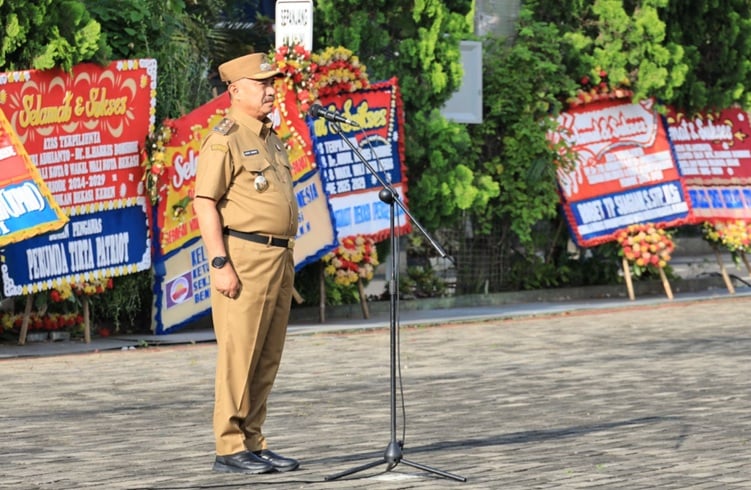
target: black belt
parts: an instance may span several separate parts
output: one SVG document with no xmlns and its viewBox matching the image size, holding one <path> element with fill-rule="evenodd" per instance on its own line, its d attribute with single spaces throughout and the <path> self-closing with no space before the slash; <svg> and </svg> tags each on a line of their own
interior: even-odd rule
<svg viewBox="0 0 751 490">
<path fill-rule="evenodd" d="M 294 248 L 294 239 L 285 239 L 254 233 L 243 232 L 227 228 L 224 229 L 224 234 L 232 236 L 257 243 L 284 248 Z"/>
</svg>

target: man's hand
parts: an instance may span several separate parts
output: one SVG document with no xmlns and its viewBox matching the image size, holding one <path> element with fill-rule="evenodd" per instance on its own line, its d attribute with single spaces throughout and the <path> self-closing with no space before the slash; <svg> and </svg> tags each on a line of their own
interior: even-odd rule
<svg viewBox="0 0 751 490">
<path fill-rule="evenodd" d="M 211 271 L 212 276 L 211 281 L 215 288 L 219 293 L 232 299 L 237 297 L 239 294 L 241 285 L 237 275 L 231 263 L 227 263 L 222 269 L 215 269 Z"/>
</svg>

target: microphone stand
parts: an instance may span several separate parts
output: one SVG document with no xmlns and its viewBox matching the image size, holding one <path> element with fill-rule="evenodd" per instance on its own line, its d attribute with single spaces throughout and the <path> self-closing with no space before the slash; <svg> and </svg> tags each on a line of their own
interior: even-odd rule
<svg viewBox="0 0 751 490">
<path fill-rule="evenodd" d="M 447 256 L 445 251 L 430 235 L 411 214 L 399 197 L 394 188 L 381 177 L 346 136 L 342 134 L 341 126 L 336 122 L 330 120 L 330 126 L 341 138 L 383 187 L 379 192 L 379 199 L 390 206 L 390 263 L 391 269 L 388 283 L 390 295 L 390 420 L 391 426 L 390 440 L 381 459 L 367 463 L 327 477 L 327 481 L 335 480 L 376 466 L 380 464 L 387 464 L 386 471 L 390 471 L 400 463 L 450 479 L 466 483 L 467 478 L 409 460 L 403 457 L 403 442 L 397 440 L 396 404 L 396 340 L 397 324 L 398 282 L 397 277 L 398 265 L 395 229 L 395 204 L 399 206 L 415 226 L 426 238 L 443 259 Z"/>
</svg>

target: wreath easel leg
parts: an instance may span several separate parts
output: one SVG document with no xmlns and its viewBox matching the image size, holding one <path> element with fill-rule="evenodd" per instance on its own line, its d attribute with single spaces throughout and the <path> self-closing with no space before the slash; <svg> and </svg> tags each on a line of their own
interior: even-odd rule
<svg viewBox="0 0 751 490">
<path fill-rule="evenodd" d="M 744 251 L 742 249 L 739 253 L 749 275 L 750 277 L 751 275 L 751 265 Z"/>
<path fill-rule="evenodd" d="M 635 300 L 635 296 L 634 291 L 629 263 L 624 256 L 622 259 L 622 264 L 624 275 L 625 280 L 627 287 L 628 295 L 630 300 Z"/>
<path fill-rule="evenodd" d="M 663 286 L 668 299 L 673 300 L 673 295 L 671 287 L 663 268 L 664 267 L 658 267 L 660 277 L 662 281 Z"/>
<path fill-rule="evenodd" d="M 28 328 L 30 320 L 30 316 L 33 303 L 33 294 L 28 294 L 26 300 L 26 302 L 19 335 L 18 345 L 25 345 L 28 331 Z"/>
<path fill-rule="evenodd" d="M 89 300 L 88 296 L 84 294 L 82 297 L 83 321 L 84 323 L 84 340 L 86 344 L 91 343 L 91 330 L 90 307 Z"/>
<path fill-rule="evenodd" d="M 327 299 L 326 291 L 324 269 L 324 267 L 321 263 L 320 267 L 319 282 L 319 322 L 323 324 L 326 320 L 326 297 Z"/>
<path fill-rule="evenodd" d="M 714 250 L 717 261 L 719 265 L 722 277 L 727 289 L 730 294 L 735 294 L 735 290 L 723 262 L 721 255 L 716 247 Z"/>
<path fill-rule="evenodd" d="M 358 288 L 358 292 L 360 299 L 361 307 L 364 319 L 369 319 L 369 310 L 367 302 L 367 299 L 362 281 L 362 280 L 358 279 L 357 284 Z"/>
</svg>

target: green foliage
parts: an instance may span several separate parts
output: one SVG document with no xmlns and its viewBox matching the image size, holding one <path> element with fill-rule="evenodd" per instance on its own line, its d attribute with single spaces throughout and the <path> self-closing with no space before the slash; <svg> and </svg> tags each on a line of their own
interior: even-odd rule
<svg viewBox="0 0 751 490">
<path fill-rule="evenodd" d="M 157 27 L 158 23 L 152 24 L 149 20 L 150 15 L 147 2 L 139 1 L 115 0 L 88 0 L 88 9 L 98 20 L 103 27 L 107 42 L 111 49 L 113 58 L 120 59 L 148 56 L 148 42 L 150 37 L 147 31 L 152 27 Z"/>
<path fill-rule="evenodd" d="M 49 69 L 57 66 L 67 71 L 71 70 L 74 65 L 84 61 L 103 61 L 110 55 L 100 35 L 100 24 L 93 19 L 81 0 L 39 0 L 35 2 L 16 2 L 0 0 L 0 21 L 2 28 L 0 39 L 0 70 L 5 71 L 31 69 Z"/>
<path fill-rule="evenodd" d="M 632 86 L 636 98 L 653 97 L 691 113 L 705 109 L 721 109 L 737 104 L 748 109 L 751 105 L 748 89 L 751 83 L 751 4 L 746 0 L 531 0 L 527 2 L 537 20 L 554 23 L 560 27 L 569 46 L 564 54 L 569 73 L 574 78 L 587 74 L 598 84 L 600 69 L 608 73 L 610 81 Z"/>
<path fill-rule="evenodd" d="M 130 332 L 137 331 L 150 323 L 152 290 L 151 286 L 153 281 L 151 270 L 113 278 L 113 288 L 99 295 L 93 296 L 90 301 L 93 321 L 99 324 L 113 324 L 115 332 L 125 331 Z"/>
<path fill-rule="evenodd" d="M 581 9 L 579 21 L 588 27 L 587 31 L 579 29 L 577 24 L 566 26 L 570 29 L 563 37 L 570 45 L 571 52 L 577 53 L 582 72 L 577 75 L 588 75 L 598 84 L 604 70 L 611 82 L 629 87 L 634 93 L 634 100 L 642 100 L 653 96 L 664 101 L 672 100 L 676 89 L 682 85 L 690 66 L 683 61 L 684 48 L 677 43 L 666 41 L 666 26 L 659 14 L 659 9 L 667 5 L 667 0 L 643 0 L 630 10 L 623 0 L 595 0 L 590 7 Z"/>
<path fill-rule="evenodd" d="M 412 114 L 429 107 L 440 107 L 458 86 L 462 75 L 458 42 L 468 37 L 471 30 L 471 24 L 466 17 L 473 3 L 469 0 L 446 3 L 438 0 L 422 0 L 415 2 L 396 2 L 380 0 L 364 3 L 358 0 L 321 0 L 316 3 L 316 22 L 314 26 L 317 45 L 342 45 L 358 54 L 359 58 L 367 65 L 371 80 L 387 79 L 399 75 L 406 113 Z"/>
<path fill-rule="evenodd" d="M 446 121 L 436 110 L 430 113 L 419 112 L 415 115 L 409 140 L 415 142 L 415 151 L 418 161 L 426 165 L 419 180 L 411 179 L 409 198 L 410 205 L 424 226 L 433 229 L 448 225 L 459 220 L 463 212 L 470 209 L 485 210 L 491 198 L 497 197 L 500 193 L 499 184 L 489 175 L 475 174 L 472 153 L 472 142 L 464 126 Z M 418 142 L 433 142 L 429 146 Z"/>
<path fill-rule="evenodd" d="M 379 0 L 316 0 L 315 45 L 347 46 L 365 63 L 372 82 L 398 76 L 406 119 L 405 141 L 409 204 L 416 217 L 430 230 L 458 230 L 461 238 L 454 240 L 455 251 L 470 250 L 476 255 L 464 257 L 458 271 L 474 293 L 487 286 L 488 280 L 476 271 L 498 271 L 495 289 L 597 284 L 617 280 L 606 245 L 573 255 L 565 245 L 568 239 L 558 208 L 556 168 L 570 164 L 565 148 L 551 147 L 546 136 L 566 99 L 576 93 L 581 76 L 588 75 L 596 85 L 604 72 L 611 82 L 631 88 L 637 99 L 651 97 L 691 112 L 707 107 L 723 108 L 737 103 L 748 109 L 751 67 L 751 4 L 746 0 L 525 0 L 514 40 L 484 39 L 484 123 L 472 126 L 447 122 L 438 111 L 461 83 L 459 40 L 472 38 L 472 0 L 418 0 L 410 2 Z M 187 113 L 211 97 L 211 74 L 220 62 L 251 50 L 267 52 L 273 40 L 269 19 L 252 19 L 253 27 L 232 22 L 257 3 L 252 0 L 39 0 L 32 2 L 0 1 L 0 70 L 61 66 L 68 69 L 80 61 L 151 57 L 158 59 L 158 121 Z M 131 279 L 140 283 L 120 285 L 125 296 L 109 299 L 96 311 L 124 322 L 147 303 L 149 279 L 139 273 Z M 296 283 L 308 304 L 317 302 L 320 276 L 314 266 L 297 274 L 307 280 Z M 342 291 L 330 284 L 328 301 L 332 304 L 358 302 L 356 290 Z M 430 291 L 429 269 L 405 275 L 411 289 L 422 280 Z"/>
<path fill-rule="evenodd" d="M 568 270 L 566 285 L 571 287 L 615 284 L 622 282 L 620 264 L 620 247 L 615 241 L 595 247 L 579 250 L 575 253 L 565 250 L 556 262 Z"/>
<path fill-rule="evenodd" d="M 335 306 L 347 304 L 356 304 L 360 303 L 359 291 L 356 284 L 342 285 L 334 282 L 333 278 L 327 277 L 325 279 L 326 303 L 328 305 Z"/>
<path fill-rule="evenodd" d="M 693 0 L 689 2 L 672 0 L 661 12 L 667 24 L 666 35 L 669 41 L 684 46 L 685 60 L 689 67 L 684 84 L 678 88 L 671 102 L 677 107 L 690 113 L 706 109 L 723 109 L 738 104 L 747 110 L 751 109 L 751 96 L 748 91 L 751 86 L 751 4 L 746 0 Z"/>
<path fill-rule="evenodd" d="M 207 33 L 210 32 L 221 3 L 217 0 L 189 6 L 182 0 L 165 1 L 159 0 L 87 0 L 88 8 L 101 24 L 107 40 L 112 49 L 112 56 L 117 59 L 156 58 L 158 68 L 157 87 L 158 101 L 156 116 L 157 121 L 184 115 L 211 98 L 210 85 L 206 75 L 212 61 L 205 55 L 210 51 Z"/>
<path fill-rule="evenodd" d="M 433 269 L 429 267 L 416 266 L 407 268 L 407 274 L 399 276 L 399 294 L 401 298 L 423 298 L 440 297 L 446 295 L 447 285 L 445 280 L 439 277 Z M 387 300 L 389 293 L 387 288 L 382 298 Z"/>
<path fill-rule="evenodd" d="M 512 258 L 506 281 L 510 290 L 528 290 L 561 287 L 581 287 L 623 283 L 621 268 L 620 246 L 613 242 L 590 248 L 576 248 L 566 234 L 561 232 L 564 226 L 563 217 L 559 217 L 544 226 L 537 225 L 534 232 L 535 244 L 534 249 L 545 253 L 523 254 Z M 555 227 L 559 228 L 557 233 L 549 232 Z"/>
<path fill-rule="evenodd" d="M 562 109 L 560 95 L 572 90 L 573 83 L 563 70 L 559 39 L 555 27 L 523 17 L 517 40 L 512 46 L 506 45 L 502 39 L 487 39 L 484 48 L 485 70 L 483 76 L 484 122 L 470 129 L 474 146 L 478 151 L 476 174 L 491 178 L 501 188 L 498 196 L 490 201 L 487 209 L 475 208 L 473 212 L 475 230 L 481 233 L 497 226 L 509 230 L 512 234 L 502 233 L 510 243 L 517 241 L 524 246 L 531 244 L 531 230 L 538 221 L 555 216 L 558 202 L 556 175 L 556 164 L 568 164 L 550 144 L 546 133 L 554 128 L 552 116 Z"/>
<path fill-rule="evenodd" d="M 568 266 L 553 262 L 547 262 L 541 257 L 537 255 L 524 255 L 515 260 L 510 261 L 510 267 L 507 280 L 511 289 L 527 290 L 542 289 L 558 287 L 567 281 L 567 276 L 570 271 Z"/>
<path fill-rule="evenodd" d="M 484 90 L 484 123 L 470 129 L 474 147 L 479 149 L 476 166 L 469 166 L 474 175 L 489 177 L 500 186 L 500 195 L 485 206 L 466 209 L 465 215 L 475 238 L 459 247 L 474 251 L 462 257 L 458 283 L 479 285 L 489 279 L 494 288 L 552 287 L 562 285 L 615 280 L 617 268 L 603 266 L 610 259 L 609 254 L 591 251 L 575 258 L 565 252 L 549 253 L 564 248 L 551 239 L 547 244 L 539 225 L 556 216 L 557 195 L 555 172 L 558 165 L 571 165 L 565 148 L 551 149 L 546 141 L 545 132 L 554 129 L 548 122 L 564 107 L 561 102 L 578 91 L 577 81 L 586 74 L 597 84 L 605 73 L 611 82 L 632 89 L 635 99 L 654 97 L 667 104 L 681 96 L 687 74 L 696 75 L 689 57 L 684 57 L 683 39 L 675 35 L 667 36 L 665 8 L 691 10 L 695 18 L 702 17 L 683 3 L 661 0 L 625 1 L 617 0 L 533 0 L 525 3 L 513 44 L 489 38 L 485 43 Z M 728 46 L 719 41 L 707 42 L 713 36 L 705 30 L 695 29 L 695 45 L 724 45 L 729 52 L 745 52 L 745 24 L 727 13 L 715 14 L 726 18 Z M 738 66 L 740 73 L 735 73 L 720 86 L 715 100 L 743 101 L 747 65 L 727 53 L 724 66 Z M 749 19 L 747 3 L 737 8 L 739 18 Z M 468 263 L 476 260 L 487 264 L 484 269 Z M 592 274 L 593 264 L 608 273 Z M 724 10 L 709 0 L 715 11 Z M 421 190 L 421 199 L 432 195 Z M 712 80 L 723 79 L 715 72 Z M 437 204 L 431 212 L 442 209 Z"/>
</svg>

